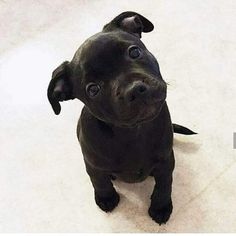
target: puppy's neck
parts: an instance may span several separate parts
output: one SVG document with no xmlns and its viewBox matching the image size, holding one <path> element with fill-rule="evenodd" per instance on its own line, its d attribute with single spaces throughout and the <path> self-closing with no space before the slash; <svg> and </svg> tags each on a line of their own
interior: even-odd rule
<svg viewBox="0 0 236 236">
<path fill-rule="evenodd" d="M 123 137 L 123 139 L 137 138 L 141 132 L 142 129 L 143 131 L 144 125 L 142 124 L 137 126 L 131 127 L 125 127 L 117 126 L 113 124 L 107 123 L 98 119 L 97 120 L 97 121 L 101 129 L 112 137 L 116 137 L 119 136 Z"/>
<path fill-rule="evenodd" d="M 149 124 L 145 123 L 134 126 L 119 126 L 109 122 L 104 121 L 96 117 L 92 114 L 87 106 L 85 106 L 82 112 L 84 118 L 91 124 L 94 124 L 91 126 L 97 126 L 98 129 L 105 135 L 111 137 L 117 136 L 121 136 L 121 134 L 124 138 L 128 137 L 127 138 L 132 136 L 137 137 L 141 131 L 142 130 Z"/>
</svg>

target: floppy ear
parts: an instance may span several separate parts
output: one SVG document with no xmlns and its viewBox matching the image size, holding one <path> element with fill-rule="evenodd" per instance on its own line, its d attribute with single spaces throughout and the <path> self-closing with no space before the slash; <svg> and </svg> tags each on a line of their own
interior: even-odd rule
<svg viewBox="0 0 236 236">
<path fill-rule="evenodd" d="M 153 24 L 147 19 L 143 16 L 135 12 L 127 11 L 129 12 L 124 12 L 119 15 L 112 20 L 111 22 L 104 26 L 103 31 L 111 31 L 116 29 L 119 28 L 125 31 L 135 35 L 140 38 L 141 38 L 141 33 L 144 32 L 149 32 L 153 30 L 154 28 Z"/>
<path fill-rule="evenodd" d="M 59 101 L 65 101 L 71 99 L 73 99 L 72 94 L 72 86 L 69 80 L 70 73 L 69 72 L 69 67 L 68 65 L 69 63 L 70 62 L 66 61 L 63 63 L 54 70 L 52 74 L 52 78 L 49 84 L 47 93 L 48 99 L 56 115 L 60 114 L 61 108 Z"/>
</svg>

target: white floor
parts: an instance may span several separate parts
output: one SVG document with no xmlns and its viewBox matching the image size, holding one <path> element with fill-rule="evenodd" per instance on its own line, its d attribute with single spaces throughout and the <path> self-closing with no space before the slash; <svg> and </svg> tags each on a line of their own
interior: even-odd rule
<svg viewBox="0 0 236 236">
<path fill-rule="evenodd" d="M 0 232 L 236 232 L 236 149 L 233 149 L 233 132 L 236 132 L 236 84 L 235 80 L 236 50 L 236 1 L 224 0 L 201 0 L 147 1 L 126 0 L 112 1 L 58 0 L 52 1 L 40 0 L 1 1 L 0 6 L 0 146 Z M 76 124 L 83 104 L 79 101 L 63 102 L 61 116 L 55 116 L 47 100 L 46 91 L 53 69 L 65 60 L 70 60 L 78 47 L 88 37 L 101 30 L 104 24 L 120 13 L 127 10 L 137 11 L 151 20 L 155 26 L 155 31 L 144 35 L 143 40 L 146 45 L 159 61 L 163 77 L 169 84 L 168 102 L 173 121 L 189 127 L 199 133 L 197 136 L 175 136 L 175 144 L 176 166 L 174 174 L 173 193 L 174 211 L 168 223 L 160 227 L 149 218 L 147 211 L 154 182 L 151 178 L 140 184 L 126 184 L 119 182 L 114 183 L 121 196 L 121 202 L 113 213 L 107 214 L 98 209 L 93 200 L 93 190 L 85 170 L 81 152 L 76 136 Z"/>
</svg>

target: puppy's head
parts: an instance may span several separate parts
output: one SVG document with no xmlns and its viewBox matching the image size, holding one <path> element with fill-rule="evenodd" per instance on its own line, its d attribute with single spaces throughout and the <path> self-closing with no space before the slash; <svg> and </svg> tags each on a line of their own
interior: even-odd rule
<svg viewBox="0 0 236 236">
<path fill-rule="evenodd" d="M 111 123 L 118 126 L 132 127 L 144 122 L 154 119 L 159 113 L 166 97 L 166 84 L 161 76 L 158 63 L 154 57 L 140 40 L 142 32 L 150 32 L 154 28 L 151 22 L 142 16 L 134 12 L 124 12 L 111 21 L 110 23 L 104 26 L 103 31 L 91 37 L 84 42 L 75 54 L 71 62 L 65 62 L 54 71 L 48 89 L 48 98 L 55 113 L 59 115 L 61 108 L 58 102 L 76 98 L 80 99 L 88 108 L 93 115 L 104 122 Z"/>
</svg>

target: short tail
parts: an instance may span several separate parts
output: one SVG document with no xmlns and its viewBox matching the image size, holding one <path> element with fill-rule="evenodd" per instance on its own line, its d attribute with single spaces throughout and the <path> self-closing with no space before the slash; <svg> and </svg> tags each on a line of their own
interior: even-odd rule
<svg viewBox="0 0 236 236">
<path fill-rule="evenodd" d="M 173 126 L 174 133 L 177 133 L 187 135 L 191 135 L 198 134 L 189 129 L 183 126 L 176 124 L 172 124 Z"/>
</svg>

